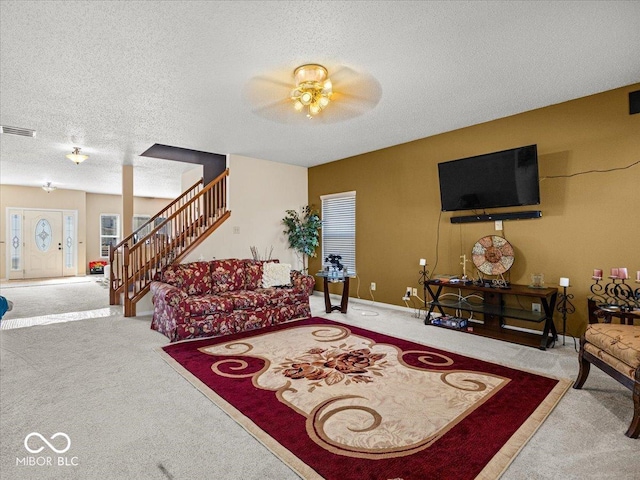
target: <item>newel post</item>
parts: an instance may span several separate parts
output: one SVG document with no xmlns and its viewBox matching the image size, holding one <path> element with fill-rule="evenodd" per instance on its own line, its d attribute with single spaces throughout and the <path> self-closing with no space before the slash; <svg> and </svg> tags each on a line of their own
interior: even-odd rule
<svg viewBox="0 0 640 480">
<path fill-rule="evenodd" d="M 123 265 L 123 281 L 124 313 L 125 317 L 131 316 L 130 312 L 131 306 L 131 301 L 129 297 L 129 281 L 130 283 L 129 268 L 130 264 L 129 249 L 128 243 L 123 243 L 123 257 L 122 261 Z"/>
<path fill-rule="evenodd" d="M 114 251 L 114 247 L 111 243 L 109 246 L 109 263 L 110 267 L 109 272 L 109 305 L 116 305 L 116 295 L 114 285 L 114 261 L 115 255 Z"/>
</svg>

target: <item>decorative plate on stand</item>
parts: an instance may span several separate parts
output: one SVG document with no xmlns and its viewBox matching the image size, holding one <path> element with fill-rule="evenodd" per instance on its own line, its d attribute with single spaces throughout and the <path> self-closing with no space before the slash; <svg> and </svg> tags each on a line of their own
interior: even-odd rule
<svg viewBox="0 0 640 480">
<path fill-rule="evenodd" d="M 514 250 L 510 243 L 502 237 L 498 236 L 485 236 L 477 241 L 473 248 L 472 253 L 473 261 L 478 270 L 483 273 L 489 275 L 501 275 L 510 269 L 514 261 Z"/>
</svg>

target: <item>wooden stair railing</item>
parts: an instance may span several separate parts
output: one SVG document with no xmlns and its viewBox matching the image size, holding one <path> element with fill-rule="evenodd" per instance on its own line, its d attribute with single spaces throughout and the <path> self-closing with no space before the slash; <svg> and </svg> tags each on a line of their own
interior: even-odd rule
<svg viewBox="0 0 640 480">
<path fill-rule="evenodd" d="M 228 169 L 202 189 L 202 179 L 195 184 L 178 198 L 132 234 L 110 250 L 110 260 L 111 268 L 109 285 L 111 305 L 120 304 L 120 297 L 124 300 L 124 317 L 136 316 L 135 304 L 147 293 L 156 274 L 165 266 L 180 261 L 225 221 L 232 214 L 227 209 L 227 178 L 229 174 Z M 139 239 L 140 232 L 148 225 L 155 225 L 149 234 Z"/>
<path fill-rule="evenodd" d="M 141 239 L 142 232 L 149 228 L 164 220 L 187 202 L 202 190 L 203 179 L 201 178 L 162 210 L 152 217 L 135 231 L 116 245 L 110 246 L 109 253 L 109 261 L 111 266 L 109 283 L 110 287 L 110 305 L 120 304 L 119 299 L 116 293 L 120 290 L 123 284 L 123 270 L 124 246 L 132 245 Z"/>
</svg>

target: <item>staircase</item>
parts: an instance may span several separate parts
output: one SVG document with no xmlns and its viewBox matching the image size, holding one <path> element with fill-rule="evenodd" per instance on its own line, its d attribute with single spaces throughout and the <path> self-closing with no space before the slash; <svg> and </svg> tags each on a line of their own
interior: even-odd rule
<svg viewBox="0 0 640 480">
<path fill-rule="evenodd" d="M 124 317 L 136 316 L 136 303 L 148 293 L 152 282 L 156 274 L 169 264 L 179 262 L 223 223 L 232 214 L 227 208 L 227 178 L 229 174 L 228 169 L 204 187 L 202 178 L 180 196 L 130 235 L 116 245 L 110 247 L 109 258 L 110 263 L 109 284 L 109 295 L 110 305 L 124 304 Z M 153 227 L 147 235 L 141 236 L 149 227 Z"/>
</svg>

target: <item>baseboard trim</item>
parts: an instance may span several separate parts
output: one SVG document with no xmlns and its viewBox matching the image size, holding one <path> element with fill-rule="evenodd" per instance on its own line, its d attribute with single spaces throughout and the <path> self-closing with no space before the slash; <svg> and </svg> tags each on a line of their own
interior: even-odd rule
<svg viewBox="0 0 640 480">
<path fill-rule="evenodd" d="M 403 311 L 408 312 L 413 314 L 416 310 L 421 309 L 425 310 L 423 306 L 419 307 L 409 307 L 385 303 L 377 301 L 370 300 L 354 297 L 349 297 L 349 303 L 353 302 L 365 305 L 372 306 L 377 306 L 394 310 Z M 339 303 L 341 300 L 341 295 L 335 294 L 330 294 L 330 298 L 332 299 L 333 303 Z M 324 293 L 322 291 L 318 291 L 314 290 L 313 294 L 316 296 L 324 297 Z"/>
</svg>

